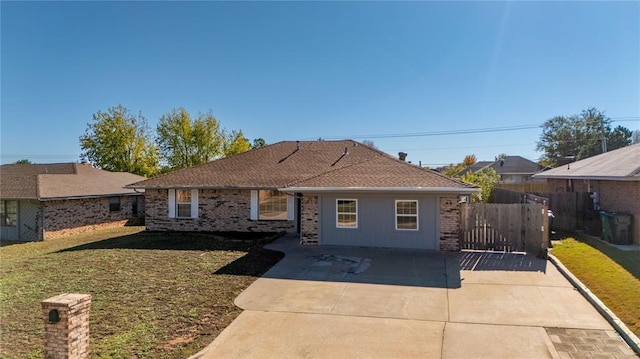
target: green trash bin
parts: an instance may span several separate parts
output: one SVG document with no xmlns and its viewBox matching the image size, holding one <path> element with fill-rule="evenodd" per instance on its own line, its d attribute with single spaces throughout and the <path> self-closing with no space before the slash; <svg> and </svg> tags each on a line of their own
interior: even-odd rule
<svg viewBox="0 0 640 359">
<path fill-rule="evenodd" d="M 612 242 L 612 232 L 611 227 L 613 220 L 613 216 L 611 213 L 604 211 L 600 211 L 600 216 L 602 224 L 602 231 L 601 236 L 602 240 L 609 242 Z"/>
<path fill-rule="evenodd" d="M 612 239 L 612 244 L 617 244 L 628 245 L 632 243 L 632 233 L 631 231 L 632 217 L 630 214 L 622 213 L 612 213 L 611 229 Z"/>
</svg>

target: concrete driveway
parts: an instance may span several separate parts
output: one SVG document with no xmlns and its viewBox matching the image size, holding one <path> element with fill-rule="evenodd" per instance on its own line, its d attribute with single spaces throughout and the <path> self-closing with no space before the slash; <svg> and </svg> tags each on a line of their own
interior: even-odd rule
<svg viewBox="0 0 640 359">
<path fill-rule="evenodd" d="M 600 357 L 617 358 L 636 357 L 607 322 L 571 285 L 555 268 L 546 261 L 522 255 L 490 253 L 452 253 L 364 248 L 300 246 L 294 236 L 284 236 L 268 247 L 285 252 L 285 258 L 238 296 L 234 303 L 245 311 L 204 350 L 192 358 L 324 358 L 345 357 L 388 358 L 522 358 Z"/>
</svg>

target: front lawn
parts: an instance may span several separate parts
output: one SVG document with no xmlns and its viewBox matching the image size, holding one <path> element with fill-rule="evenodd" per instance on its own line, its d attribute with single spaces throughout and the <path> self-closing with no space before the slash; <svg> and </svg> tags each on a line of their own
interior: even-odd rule
<svg viewBox="0 0 640 359">
<path fill-rule="evenodd" d="M 214 339 L 242 311 L 232 303 L 236 296 L 269 268 L 282 258 L 282 253 L 266 250 L 259 245 L 262 239 L 254 237 L 228 239 L 214 236 L 153 234 L 142 232 L 142 227 L 125 227 L 49 241 L 10 245 L 0 248 L 0 358 L 43 358 L 43 325 L 40 301 L 65 292 L 89 294 L 93 296 L 90 313 L 90 349 L 92 358 L 184 358 L 199 351 Z"/>
<path fill-rule="evenodd" d="M 640 251 L 622 251 L 605 243 L 594 237 L 582 235 L 575 238 L 567 238 L 554 245 L 552 253 L 576 276 L 637 335 L 640 336 Z"/>
</svg>

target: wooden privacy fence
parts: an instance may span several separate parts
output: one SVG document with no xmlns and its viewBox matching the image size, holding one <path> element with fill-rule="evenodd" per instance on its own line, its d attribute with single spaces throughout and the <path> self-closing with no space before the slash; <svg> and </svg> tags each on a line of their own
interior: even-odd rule
<svg viewBox="0 0 640 359">
<path fill-rule="evenodd" d="M 553 192 L 530 194 L 532 193 L 523 193 L 502 189 L 495 188 L 492 194 L 492 201 L 495 203 L 539 203 L 547 206 L 553 213 L 554 217 L 551 221 L 550 225 L 550 229 L 556 231 L 572 231 L 577 229 L 586 231 L 591 234 L 598 234 L 600 230 L 600 221 L 598 213 L 593 210 L 593 201 L 588 192 Z"/>
<path fill-rule="evenodd" d="M 496 204 L 475 203 L 471 204 L 462 204 L 461 208 L 460 235 L 460 248 L 474 250 L 489 250 L 511 252 L 526 252 L 538 255 L 545 252 L 548 247 L 549 235 L 547 207 L 541 204 Z"/>
</svg>

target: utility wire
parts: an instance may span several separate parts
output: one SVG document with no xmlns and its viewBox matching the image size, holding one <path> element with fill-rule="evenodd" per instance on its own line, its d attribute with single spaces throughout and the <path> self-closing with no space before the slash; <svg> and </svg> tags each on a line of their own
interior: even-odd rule
<svg viewBox="0 0 640 359">
<path fill-rule="evenodd" d="M 448 135 L 471 134 L 482 133 L 499 132 L 525 130 L 545 127 L 542 125 L 519 125 L 517 126 L 509 126 L 469 129 L 453 130 L 422 132 L 400 133 L 375 134 L 342 136 L 322 136 L 321 139 L 331 140 L 346 139 L 344 138 L 355 139 L 373 139 L 396 138 L 419 137 L 439 136 Z M 615 118 L 610 118 L 612 122 L 636 122 L 640 117 L 617 117 Z"/>
</svg>

